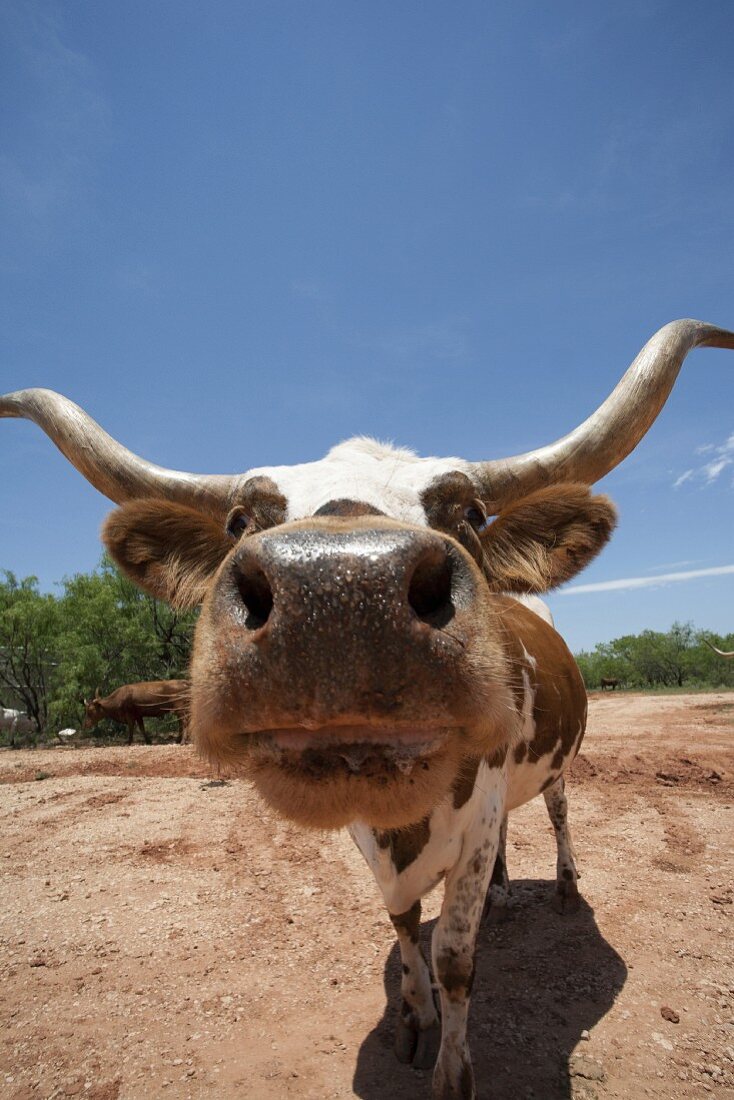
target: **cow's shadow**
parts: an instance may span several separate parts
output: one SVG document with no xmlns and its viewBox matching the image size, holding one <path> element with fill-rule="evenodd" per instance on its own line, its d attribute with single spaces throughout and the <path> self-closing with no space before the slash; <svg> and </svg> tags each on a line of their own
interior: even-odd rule
<svg viewBox="0 0 734 1100">
<path fill-rule="evenodd" d="M 499 924 L 484 921 L 478 936 L 475 980 L 469 1017 L 469 1039 L 479 1097 L 495 1100 L 523 1100 L 526 1096 L 547 1100 L 566 1100 L 572 1096 L 569 1056 L 579 1042 L 583 1030 L 590 1030 L 609 1011 L 626 979 L 627 969 L 622 959 L 601 935 L 590 906 L 582 898 L 578 912 L 559 916 L 551 906 L 553 885 L 547 881 L 515 880 L 512 885 L 512 904 Z M 391 1050 L 400 998 L 400 956 L 396 943 L 387 960 L 384 975 L 387 1004 L 383 1017 L 360 1047 L 353 1083 L 354 1093 L 365 1100 L 425 1100 L 430 1094 L 430 1074 L 399 1063 Z M 422 937 L 427 956 L 435 920 L 422 926 Z M 594 1060 L 593 1043 L 580 1042 L 580 1053 Z"/>
</svg>

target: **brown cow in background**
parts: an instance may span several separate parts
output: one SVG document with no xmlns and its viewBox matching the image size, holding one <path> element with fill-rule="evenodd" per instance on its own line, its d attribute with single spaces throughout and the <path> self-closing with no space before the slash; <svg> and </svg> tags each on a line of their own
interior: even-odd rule
<svg viewBox="0 0 734 1100">
<path fill-rule="evenodd" d="M 88 730 L 105 718 L 128 725 L 128 744 L 132 744 L 136 724 L 146 743 L 150 745 L 151 739 L 145 728 L 144 717 L 158 717 L 171 713 L 177 716 L 179 727 L 178 744 L 186 739 L 189 709 L 189 683 L 185 679 L 164 681 L 140 682 L 122 686 L 104 698 L 100 697 L 98 689 L 93 700 L 85 701 L 86 711 L 82 729 Z"/>
<path fill-rule="evenodd" d="M 600 684 L 602 691 L 609 689 L 610 690 L 614 690 L 619 687 L 621 682 L 618 678 L 601 677 Z"/>
</svg>

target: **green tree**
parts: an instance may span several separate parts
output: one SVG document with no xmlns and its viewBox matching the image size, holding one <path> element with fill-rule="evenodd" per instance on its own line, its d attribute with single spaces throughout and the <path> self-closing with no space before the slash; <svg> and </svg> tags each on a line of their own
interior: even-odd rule
<svg viewBox="0 0 734 1100">
<path fill-rule="evenodd" d="M 647 630 L 638 635 L 628 635 L 596 646 L 593 651 L 579 653 L 576 658 L 588 689 L 597 689 L 600 685 L 601 677 L 617 677 L 628 687 L 650 688 L 695 686 L 718 687 L 734 687 L 734 662 L 720 658 L 704 643 L 704 637 L 723 650 L 732 650 L 732 635 L 720 636 L 704 632 L 696 632 L 690 623 L 676 623 L 666 633 Z"/>
<path fill-rule="evenodd" d="M 84 701 L 98 691 L 104 695 L 124 684 L 144 680 L 185 678 L 196 617 L 194 612 L 178 612 L 142 593 L 116 570 L 108 560 L 103 559 L 99 569 L 89 574 L 79 574 L 64 581 L 64 592 L 59 602 L 61 627 L 59 684 L 51 711 L 54 722 L 78 725 L 83 717 Z"/>
<path fill-rule="evenodd" d="M 51 695 L 58 669 L 58 603 L 52 595 L 40 594 L 36 577 L 28 577 L 20 581 L 10 572 L 4 571 L 0 586 L 0 685 L 2 697 L 10 704 L 18 704 L 31 718 L 39 732 L 44 729 L 47 723 Z"/>
</svg>

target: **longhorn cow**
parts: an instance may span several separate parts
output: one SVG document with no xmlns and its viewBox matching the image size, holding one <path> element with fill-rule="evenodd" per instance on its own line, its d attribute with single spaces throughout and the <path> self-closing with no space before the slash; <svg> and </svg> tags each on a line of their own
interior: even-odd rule
<svg viewBox="0 0 734 1100">
<path fill-rule="evenodd" d="M 128 730 L 128 744 L 133 744 L 134 730 L 137 725 L 145 742 L 150 744 L 151 740 L 144 723 L 145 717 L 158 717 L 171 713 L 176 715 L 179 727 L 179 742 L 184 739 L 188 712 L 188 682 L 183 680 L 143 682 L 123 685 L 104 698 L 100 697 L 98 689 L 93 700 L 85 701 L 85 716 L 82 728 L 87 731 L 103 719 L 109 719 L 126 725 Z"/>
<path fill-rule="evenodd" d="M 607 400 L 581 425 L 551 445 L 509 459 L 475 462 L 454 458 L 426 458 L 360 437 L 341 444 L 319 461 L 297 466 L 258 468 L 237 476 L 196 475 L 159 468 L 127 451 L 73 403 L 47 390 L 25 390 L 0 399 L 0 414 L 36 421 L 91 483 L 120 506 L 104 524 L 103 539 L 114 560 L 142 589 L 182 606 L 202 604 L 191 669 L 193 734 L 201 752 L 215 762 L 239 766 L 278 812 L 310 827 L 348 827 L 379 884 L 398 937 L 403 965 L 402 1008 L 395 1046 L 399 1058 L 427 1067 L 435 1057 L 434 1098 L 476 1096 L 466 1032 L 475 940 L 489 883 L 506 886 L 503 847 L 507 811 L 544 792 L 558 839 L 558 888 L 561 898 L 574 898 L 577 874 L 568 830 L 563 774 L 582 742 L 587 700 L 577 667 L 558 633 L 514 596 L 546 591 L 576 575 L 605 544 L 616 522 L 612 503 L 588 490 L 636 446 L 663 407 L 687 352 L 703 345 L 734 349 L 734 334 L 697 321 L 677 321 L 663 328 L 649 341 Z M 443 879 L 445 900 L 433 935 L 432 960 L 440 995 L 441 1022 L 434 1004 L 428 967 L 418 946 L 421 898 Z"/>
</svg>

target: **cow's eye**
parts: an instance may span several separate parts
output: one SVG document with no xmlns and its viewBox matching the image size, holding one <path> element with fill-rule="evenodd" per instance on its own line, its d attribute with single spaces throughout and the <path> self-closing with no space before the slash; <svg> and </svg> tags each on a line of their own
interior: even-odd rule
<svg viewBox="0 0 734 1100">
<path fill-rule="evenodd" d="M 486 525 L 487 519 L 486 515 L 482 506 L 479 502 L 475 501 L 464 510 L 464 518 L 474 529 L 478 530 L 482 528 Z"/>
<path fill-rule="evenodd" d="M 234 540 L 238 540 L 250 524 L 250 517 L 241 507 L 237 507 L 230 512 L 226 522 L 226 532 L 228 536 Z"/>
</svg>

